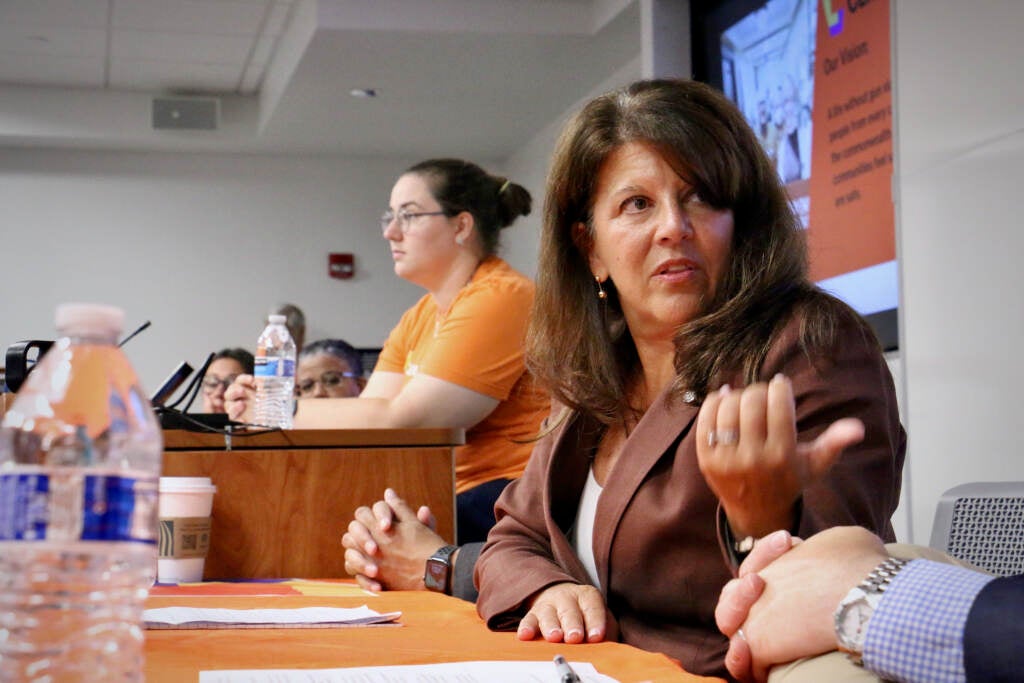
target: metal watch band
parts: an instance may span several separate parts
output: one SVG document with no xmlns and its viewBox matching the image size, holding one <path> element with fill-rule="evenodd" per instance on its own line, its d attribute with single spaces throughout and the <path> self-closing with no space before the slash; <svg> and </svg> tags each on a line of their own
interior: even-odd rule
<svg viewBox="0 0 1024 683">
<path fill-rule="evenodd" d="M 894 577 L 910 560 L 889 557 L 873 569 L 863 581 L 858 585 L 867 592 L 882 593 L 886 590 Z"/>
<path fill-rule="evenodd" d="M 849 591 L 840 603 L 834 614 L 836 636 L 840 651 L 845 653 L 854 664 L 862 666 L 863 647 L 867 626 L 875 608 L 893 579 L 909 561 L 890 557 L 876 566 L 859 584 Z"/>
</svg>

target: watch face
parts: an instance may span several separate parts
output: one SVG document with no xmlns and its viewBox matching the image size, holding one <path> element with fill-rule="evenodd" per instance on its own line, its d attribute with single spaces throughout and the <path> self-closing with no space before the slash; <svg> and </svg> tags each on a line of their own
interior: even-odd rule
<svg viewBox="0 0 1024 683">
<path fill-rule="evenodd" d="M 865 593 L 861 592 L 861 594 L 843 605 L 837 620 L 837 633 L 844 648 L 857 652 L 862 652 L 866 633 L 867 624 L 875 608 Z"/>
<path fill-rule="evenodd" d="M 424 578 L 425 587 L 429 590 L 439 592 L 446 592 L 447 588 L 449 567 L 446 562 L 433 558 L 429 558 L 426 563 Z"/>
</svg>

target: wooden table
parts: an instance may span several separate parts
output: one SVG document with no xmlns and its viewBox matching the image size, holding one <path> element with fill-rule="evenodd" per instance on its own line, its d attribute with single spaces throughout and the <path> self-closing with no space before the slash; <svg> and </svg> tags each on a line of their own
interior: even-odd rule
<svg viewBox="0 0 1024 683">
<path fill-rule="evenodd" d="M 164 476 L 209 476 L 217 487 L 213 505 L 211 543 L 204 570 L 204 578 L 280 578 L 311 576 L 334 578 L 346 576 L 340 540 L 356 508 L 380 500 L 386 487 L 392 487 L 414 506 L 429 505 L 438 519 L 438 531 L 446 540 L 455 538 L 454 446 L 464 443 L 464 431 L 459 429 L 354 430 L 293 430 L 231 436 L 170 430 L 164 432 L 165 447 L 163 467 Z"/>
<path fill-rule="evenodd" d="M 150 683 L 197 681 L 199 671 L 221 669 L 312 669 L 490 660 L 551 661 L 555 654 L 562 654 L 571 660 L 592 662 L 598 671 L 625 683 L 658 682 L 707 682 L 721 679 L 698 677 L 685 672 L 670 658 L 619 643 L 603 643 L 572 646 L 541 641 L 521 642 L 511 632 L 493 633 L 486 628 L 471 603 L 431 592 L 386 592 L 376 596 L 360 591 L 352 583 L 344 597 L 298 595 L 261 597 L 231 596 L 180 597 L 175 591 L 188 591 L 188 587 L 155 589 L 165 595 L 150 595 L 147 608 L 187 605 L 241 609 L 321 606 L 354 607 L 365 605 L 379 612 L 401 611 L 400 626 L 379 626 L 358 628 L 166 630 L 146 631 L 146 680 Z"/>
</svg>

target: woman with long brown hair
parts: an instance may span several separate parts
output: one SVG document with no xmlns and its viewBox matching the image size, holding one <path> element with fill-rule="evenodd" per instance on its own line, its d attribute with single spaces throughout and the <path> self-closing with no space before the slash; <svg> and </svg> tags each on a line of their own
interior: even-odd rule
<svg viewBox="0 0 1024 683">
<path fill-rule="evenodd" d="M 558 142 L 548 181 L 536 299 L 527 342 L 527 366 L 563 408 L 535 449 L 523 477 L 506 488 L 496 507 L 498 520 L 476 565 L 479 611 L 492 628 L 517 628 L 519 638 L 574 643 L 616 639 L 678 658 L 691 673 L 723 675 L 727 641 L 715 628 L 712 610 L 738 556 L 758 537 L 782 527 L 804 536 L 838 524 L 862 525 L 892 540 L 890 518 L 898 502 L 905 447 L 891 376 L 870 328 L 853 310 L 808 282 L 803 234 L 778 177 L 743 117 L 723 95 L 697 82 L 643 81 L 592 100 L 568 125 Z"/>
</svg>

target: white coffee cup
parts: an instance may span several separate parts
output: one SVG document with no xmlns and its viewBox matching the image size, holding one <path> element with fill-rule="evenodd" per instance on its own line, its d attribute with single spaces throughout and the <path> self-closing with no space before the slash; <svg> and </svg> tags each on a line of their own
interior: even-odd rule
<svg viewBox="0 0 1024 683">
<path fill-rule="evenodd" d="M 161 583 L 189 583 L 202 581 L 205 558 L 209 549 L 213 496 L 217 489 L 209 477 L 160 477 L 159 484 L 159 552 L 157 574 L 157 581 Z"/>
</svg>

